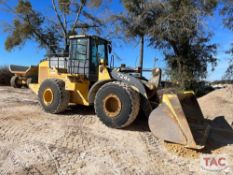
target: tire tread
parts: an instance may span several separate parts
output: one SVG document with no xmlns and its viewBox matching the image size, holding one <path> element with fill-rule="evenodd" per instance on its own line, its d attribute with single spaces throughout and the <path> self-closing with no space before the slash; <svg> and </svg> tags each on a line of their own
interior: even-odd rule
<svg viewBox="0 0 233 175">
<path fill-rule="evenodd" d="M 123 88 L 125 90 L 129 97 L 131 102 L 131 112 L 129 116 L 127 121 L 123 124 L 121 126 L 117 126 L 117 128 L 123 128 L 128 126 L 134 122 L 137 117 L 138 113 L 139 113 L 140 103 L 140 97 L 138 93 L 136 91 L 126 84 L 122 82 L 116 81 L 111 82 L 107 83 L 100 88 L 99 91 L 103 91 L 107 86 L 117 86 Z M 95 106 L 95 111 L 97 115 L 96 105 L 97 107 L 97 99 L 99 99 L 98 95 L 98 91 L 97 93 L 94 104 Z M 99 117 L 102 123 L 108 125 L 108 124 L 104 119 L 103 117 Z"/>
</svg>

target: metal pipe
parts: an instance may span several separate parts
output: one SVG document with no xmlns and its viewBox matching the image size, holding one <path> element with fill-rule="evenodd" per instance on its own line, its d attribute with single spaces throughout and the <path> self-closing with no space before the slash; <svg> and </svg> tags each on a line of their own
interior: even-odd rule
<svg viewBox="0 0 233 175">
<path fill-rule="evenodd" d="M 140 47 L 141 47 L 140 50 L 140 61 L 139 66 L 141 70 L 140 73 L 141 78 L 142 76 L 143 70 L 142 72 L 143 68 L 143 64 L 144 54 L 144 35 L 141 36 Z"/>
</svg>

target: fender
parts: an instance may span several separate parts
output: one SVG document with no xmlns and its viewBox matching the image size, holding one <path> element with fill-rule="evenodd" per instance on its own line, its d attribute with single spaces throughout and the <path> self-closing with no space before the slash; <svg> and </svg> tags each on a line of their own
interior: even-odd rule
<svg viewBox="0 0 233 175">
<path fill-rule="evenodd" d="M 89 104 L 92 105 L 94 104 L 96 94 L 100 87 L 109 82 L 114 81 L 110 79 L 109 80 L 105 80 L 97 81 L 91 88 L 88 93 L 88 96 Z"/>
<path fill-rule="evenodd" d="M 148 117 L 152 110 L 152 107 L 149 100 L 148 99 L 147 93 L 145 88 L 141 81 L 134 77 L 114 70 L 112 72 L 111 70 L 111 75 L 113 78 L 113 79 L 124 82 L 125 83 L 130 86 L 140 94 L 141 100 L 141 108 L 147 117 Z"/>
<path fill-rule="evenodd" d="M 143 84 L 136 78 L 132 76 L 128 75 L 124 73 L 118 72 L 114 70 L 111 72 L 111 76 L 116 80 L 121 81 L 127 84 L 128 85 L 129 85 L 139 93 L 147 99 L 148 99 L 146 91 Z"/>
</svg>

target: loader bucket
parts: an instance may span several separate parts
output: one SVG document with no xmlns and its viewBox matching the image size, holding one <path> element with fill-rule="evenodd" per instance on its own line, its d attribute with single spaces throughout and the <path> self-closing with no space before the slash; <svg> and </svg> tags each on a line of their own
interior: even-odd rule
<svg viewBox="0 0 233 175">
<path fill-rule="evenodd" d="M 188 148 L 196 149 L 200 149 L 204 148 L 205 143 L 207 139 L 210 127 L 204 118 L 198 103 L 195 96 L 193 92 L 181 92 L 183 93 L 169 94 L 163 94 L 162 102 L 157 108 L 153 110 L 149 117 L 149 125 L 150 129 L 155 136 L 165 141 L 181 144 Z"/>
</svg>

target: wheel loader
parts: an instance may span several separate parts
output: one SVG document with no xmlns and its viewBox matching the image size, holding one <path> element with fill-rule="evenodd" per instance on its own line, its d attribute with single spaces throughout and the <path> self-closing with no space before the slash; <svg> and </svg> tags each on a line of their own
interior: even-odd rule
<svg viewBox="0 0 233 175">
<path fill-rule="evenodd" d="M 111 42 L 97 36 L 78 35 L 70 37 L 69 53 L 63 56 L 56 54 L 49 56 L 38 65 L 38 81 L 29 85 L 30 89 L 37 94 L 41 105 L 45 112 L 55 114 L 60 113 L 65 111 L 69 104 L 77 104 L 87 106 L 93 106 L 98 117 L 106 126 L 114 128 L 124 128 L 132 124 L 138 116 L 140 109 L 148 118 L 150 129 L 155 136 L 165 141 L 184 145 L 185 147 L 195 149 L 201 149 L 204 147 L 210 128 L 208 123 L 206 123 L 195 96 L 193 92 L 165 92 L 161 93 L 160 89 L 161 75 L 161 70 L 157 68 L 152 70 L 152 77 L 148 80 L 141 76 L 142 68 L 129 68 L 124 65 L 114 69 L 113 60 L 108 58 L 112 49 Z"/>
</svg>

